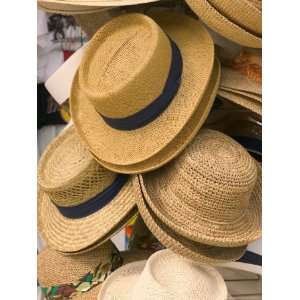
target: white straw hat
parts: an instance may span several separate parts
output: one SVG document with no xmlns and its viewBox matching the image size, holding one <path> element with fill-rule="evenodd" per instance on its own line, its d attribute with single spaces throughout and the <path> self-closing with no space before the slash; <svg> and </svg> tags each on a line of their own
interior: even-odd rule
<svg viewBox="0 0 300 300">
<path fill-rule="evenodd" d="M 115 299 L 122 300 L 203 300 L 223 300 L 227 299 L 227 287 L 222 277 L 215 268 L 208 265 L 204 265 L 196 264 L 179 256 L 168 250 L 161 250 L 152 255 L 148 260 L 129 264 L 120 268 L 110 275 L 102 287 L 97 299 L 100 300 L 111 300 Z"/>
</svg>

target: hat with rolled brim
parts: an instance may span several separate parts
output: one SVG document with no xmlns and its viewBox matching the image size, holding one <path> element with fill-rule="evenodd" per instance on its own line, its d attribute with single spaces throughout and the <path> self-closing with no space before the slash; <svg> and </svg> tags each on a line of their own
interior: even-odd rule
<svg viewBox="0 0 300 300">
<path fill-rule="evenodd" d="M 211 1 L 203 0 L 185 0 L 188 5 L 201 20 L 209 27 L 216 32 L 228 39 L 236 43 L 246 47 L 257 48 L 262 48 L 262 40 L 260 35 L 251 32 L 245 29 L 234 22 L 230 18 L 225 16 L 218 10 L 213 6 Z M 259 11 L 253 5 L 253 9 Z M 240 17 L 241 17 L 245 14 L 243 12 Z M 222 1 L 226 3 L 231 1 Z"/>
<path fill-rule="evenodd" d="M 95 300 L 103 285 L 107 277 L 119 267 L 133 262 L 147 259 L 151 255 L 150 251 L 137 250 L 129 252 L 119 252 L 115 247 L 112 242 L 109 241 L 104 244 L 86 253 L 75 256 L 64 255 L 47 247 L 38 254 L 37 263 L 37 275 L 39 284 L 44 295 L 49 299 L 68 299 Z"/>
<path fill-rule="evenodd" d="M 159 0 L 108 0 L 110 1 L 104 0 L 38 0 L 37 2 L 39 8 L 46 11 L 50 13 L 56 13 L 66 15 L 72 15 L 90 13 L 98 12 L 104 9 L 109 9 L 113 7 L 125 6 L 155 2 Z"/>
<path fill-rule="evenodd" d="M 185 15 L 174 13 L 161 12 L 152 14 L 151 19 L 145 15 L 135 14 L 124 15 L 116 18 L 105 24 L 94 36 L 84 54 L 81 64 L 73 81 L 70 98 L 72 117 L 78 133 L 98 162 L 108 169 L 124 173 L 137 173 L 144 172 L 158 168 L 169 161 L 181 152 L 192 139 L 197 131 L 203 124 L 212 106 L 220 80 L 220 67 L 219 62 L 215 60 L 213 41 L 204 27 L 197 21 Z M 157 114 L 157 106 L 154 110 L 156 115 L 148 123 L 132 128 L 132 119 L 141 112 L 147 118 L 152 114 L 148 112 L 150 105 L 128 117 L 120 118 L 104 117 L 100 110 L 106 110 L 105 114 L 112 116 L 116 114 L 123 115 L 129 110 L 135 110 L 137 105 L 155 91 L 159 93 L 163 87 L 164 80 L 158 80 L 161 75 L 165 79 L 163 68 L 168 69 L 170 61 L 168 45 L 162 51 L 153 65 L 155 71 L 151 70 L 153 66 L 145 65 L 153 56 L 135 66 L 135 62 L 125 62 L 130 58 L 119 52 L 126 51 L 125 46 L 120 48 L 107 43 L 99 43 L 102 37 L 116 30 L 120 34 L 120 28 L 128 28 L 129 24 L 134 24 L 136 30 L 151 27 L 157 36 L 166 43 L 166 36 L 173 41 L 181 55 L 182 61 L 182 72 L 180 81 L 171 82 L 171 89 L 177 89 L 164 109 Z M 104 67 L 107 59 L 96 57 L 107 50 L 116 47 L 120 62 L 112 57 L 109 62 L 110 72 L 114 72 L 114 65 L 122 62 L 122 69 L 129 73 L 127 77 L 133 76 L 132 81 L 123 83 L 120 87 L 110 86 L 112 78 L 102 85 L 113 89 L 112 93 L 123 93 L 121 98 L 116 96 L 108 101 L 95 104 L 101 86 L 95 88 L 101 77 L 99 73 L 95 79 L 97 70 L 92 70 L 93 64 L 97 64 L 98 58 Z M 145 33 L 140 36 L 133 36 L 132 41 L 127 43 L 129 48 L 135 43 L 141 43 L 141 38 L 149 36 Z M 84 83 L 91 85 L 94 89 L 88 92 L 89 88 L 84 88 Z M 119 128 L 118 121 L 122 126 L 126 123 L 125 128 L 129 124 L 130 129 Z M 141 53 L 147 54 L 146 49 L 141 48 Z M 105 99 L 112 95 L 108 91 Z M 155 99 L 166 99 L 163 91 L 163 97 Z M 139 69 L 130 71 L 133 66 Z M 145 42 L 138 46 L 144 47 Z M 166 56 L 165 60 L 161 55 Z"/>
<path fill-rule="evenodd" d="M 135 188 L 134 182 L 139 180 L 136 176 L 118 175 L 105 169 L 94 160 L 88 151 L 82 144 L 72 124 L 60 133 L 48 146 L 39 161 L 38 174 L 39 191 L 38 196 L 38 229 L 45 242 L 55 250 L 63 252 L 80 252 L 106 240 L 120 230 L 125 224 L 136 212 L 135 200 L 139 193 Z"/>
</svg>

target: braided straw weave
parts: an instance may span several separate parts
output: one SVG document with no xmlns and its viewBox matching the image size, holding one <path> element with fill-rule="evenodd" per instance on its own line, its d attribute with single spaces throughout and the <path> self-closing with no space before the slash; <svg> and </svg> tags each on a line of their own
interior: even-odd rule
<svg viewBox="0 0 300 300">
<path fill-rule="evenodd" d="M 204 99 L 212 76 L 214 64 L 214 46 L 211 38 L 203 26 L 198 22 L 184 15 L 169 12 L 151 15 L 155 22 L 147 16 L 138 14 L 128 14 L 115 18 L 100 28 L 91 41 L 73 82 L 71 93 L 71 108 L 73 120 L 79 134 L 98 161 L 108 167 L 112 165 L 114 169 L 122 173 L 122 167 L 118 170 L 118 166 L 128 166 L 135 165 L 133 173 L 138 173 L 140 164 L 162 151 L 184 128 L 199 106 L 201 102 L 208 101 L 203 106 L 202 114 L 207 116 L 214 97 Z M 152 122 L 141 128 L 129 131 L 116 130 L 108 126 L 98 113 L 111 117 L 121 117 L 138 111 L 154 99 L 161 92 L 162 84 L 165 80 L 170 61 L 170 50 L 166 32 L 180 49 L 183 59 L 183 72 L 180 87 L 176 95 L 166 110 Z M 141 168 L 144 172 L 150 169 Z M 169 160 L 164 156 L 164 161 Z M 204 121 L 202 117 L 199 123 Z M 217 80 L 218 76 L 213 76 Z"/>
<path fill-rule="evenodd" d="M 100 300 L 109 300 L 113 299 L 124 300 L 134 299 L 145 300 L 171 299 L 208 300 L 212 299 L 217 300 L 223 300 L 227 299 L 227 287 L 221 275 L 216 269 L 211 266 L 205 265 L 200 265 L 184 259 L 168 250 L 161 250 L 152 255 L 147 261 L 142 261 L 129 264 L 121 267 L 116 271 L 107 279 L 102 288 L 97 299 Z"/>
<path fill-rule="evenodd" d="M 261 37 L 253 34 L 234 23 L 224 16 L 219 12 L 206 0 L 186 0 L 186 2 L 189 6 L 202 20 L 205 24 L 218 33 L 232 41 L 243 46 L 254 48 L 261 48 L 262 44 Z"/>
<path fill-rule="evenodd" d="M 215 246 L 235 247 L 245 245 L 261 237 L 261 177 L 260 168 L 256 162 L 242 146 L 229 137 L 219 132 L 211 130 L 202 130 L 179 158 L 173 163 L 158 171 L 143 175 L 144 188 L 149 196 L 148 204 L 160 220 L 179 234 L 191 240 Z"/>
<path fill-rule="evenodd" d="M 116 196 L 106 205 L 101 209 L 86 217 L 73 219 L 65 217 L 60 213 L 56 205 L 68 207 L 84 203 L 101 192 L 111 184 L 117 175 L 105 169 L 96 162 L 82 144 L 73 126 L 67 128 L 48 146 L 40 160 L 38 171 L 38 180 L 40 187 L 38 198 L 38 222 L 40 233 L 49 246 L 58 251 L 65 252 L 77 252 L 89 247 L 94 244 L 106 239 L 114 233 L 114 230 L 119 230 L 118 225 L 123 224 L 122 220 L 134 215 L 135 199 L 138 195 L 133 186 L 133 181 L 138 181 L 137 177 L 130 177 Z"/>
<path fill-rule="evenodd" d="M 211 5 L 223 15 L 234 23 L 238 25 L 248 31 L 253 33 L 255 35 L 261 35 L 262 31 L 262 14 L 260 10 L 248 0 L 208 0 Z"/>
</svg>

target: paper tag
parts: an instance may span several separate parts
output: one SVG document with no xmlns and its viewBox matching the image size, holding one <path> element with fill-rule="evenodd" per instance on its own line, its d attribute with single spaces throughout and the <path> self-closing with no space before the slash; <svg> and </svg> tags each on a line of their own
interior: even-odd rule
<svg viewBox="0 0 300 300">
<path fill-rule="evenodd" d="M 69 97 L 71 89 L 72 82 L 76 72 L 79 66 L 85 49 L 87 45 L 86 44 L 78 50 L 65 62 L 58 69 L 45 83 L 45 86 L 51 95 L 59 105 L 63 104 Z"/>
</svg>

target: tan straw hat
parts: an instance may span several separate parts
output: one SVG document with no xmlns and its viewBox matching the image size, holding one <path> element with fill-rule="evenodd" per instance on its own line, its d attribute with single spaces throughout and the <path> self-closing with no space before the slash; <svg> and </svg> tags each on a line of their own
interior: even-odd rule
<svg viewBox="0 0 300 300">
<path fill-rule="evenodd" d="M 74 127 L 70 126 L 63 131 L 47 148 L 40 159 L 38 170 L 39 193 L 38 198 L 38 218 L 39 230 L 46 243 L 54 249 L 63 252 L 76 252 L 87 248 L 119 230 L 118 225 L 122 224 L 122 220 L 127 219 L 135 213 L 135 201 L 139 193 L 134 187 L 133 183 L 138 181 L 137 177 L 117 174 L 105 169 L 96 162 L 80 141 Z"/>
<path fill-rule="evenodd" d="M 221 275 L 213 266 L 196 264 L 181 257 L 168 250 L 161 250 L 152 255 L 147 261 L 142 261 L 129 264 L 120 268 L 111 275 L 109 277 L 104 284 L 98 296 L 97 300 L 111 300 L 115 299 L 122 300 L 130 300 L 134 299 L 145 300 L 163 300 L 168 299 L 177 300 L 223 300 L 227 299 L 227 287 Z"/>
<path fill-rule="evenodd" d="M 37 270 L 38 280 L 43 293 L 49 299 L 58 299 L 95 300 L 102 286 L 102 284 L 111 273 L 122 265 L 135 261 L 147 259 L 151 253 L 147 251 L 132 251 L 129 253 L 125 252 L 121 253 L 116 249 L 112 242 L 109 241 L 97 248 L 87 253 L 75 256 L 70 256 L 64 255 L 49 248 L 44 249 L 38 254 L 37 263 Z"/>
<path fill-rule="evenodd" d="M 243 246 L 261 237 L 261 169 L 257 162 L 249 155 L 245 148 L 228 136 L 213 130 L 203 129 L 186 149 L 183 154 L 172 163 L 157 171 L 143 175 L 141 180 L 142 190 L 148 205 L 156 216 L 165 224 L 181 235 L 191 240 L 208 245 L 223 247 L 232 247 Z"/>
<path fill-rule="evenodd" d="M 187 16 L 176 13 L 155 13 L 150 17 L 140 14 L 126 14 L 113 19 L 100 28 L 90 41 L 73 82 L 71 92 L 71 110 L 74 123 L 80 136 L 99 163 L 109 169 L 123 173 L 138 173 L 160 167 L 180 152 L 194 136 L 196 131 L 204 122 L 211 108 L 219 81 L 220 68 L 214 57 L 214 47 L 212 39 L 200 23 Z M 168 146 L 176 139 L 176 148 Z M 193 128 L 185 128 L 193 121 Z M 192 118 L 197 118 L 197 122 Z"/>
<path fill-rule="evenodd" d="M 235 0 L 237 1 L 229 0 L 223 0 L 221 3 L 221 0 L 216 1 L 218 7 L 222 7 L 223 13 L 216 8 L 213 3 L 215 1 L 201 0 L 185 0 L 189 6 L 199 17 L 206 25 L 216 32 L 230 40 L 236 43 L 247 47 L 256 48 L 262 48 L 262 43 L 261 36 L 250 31 L 245 29 L 245 28 L 250 26 L 248 21 L 247 26 L 241 27 L 237 22 L 237 18 L 239 18 L 239 22 L 243 20 L 248 20 L 253 17 L 249 11 L 249 9 L 241 11 L 241 7 L 245 6 L 246 0 Z M 258 15 L 260 10 L 258 10 L 248 2 L 247 5 L 248 7 L 252 6 L 252 12 L 255 10 Z M 239 12 L 234 10 L 238 7 L 233 4 L 237 3 L 240 2 L 239 7 Z M 257 22 L 256 21 L 252 22 L 252 26 Z M 230 14 L 230 16 L 226 16 L 225 13 Z M 256 29 L 257 29 L 261 26 L 258 25 Z"/>
</svg>

